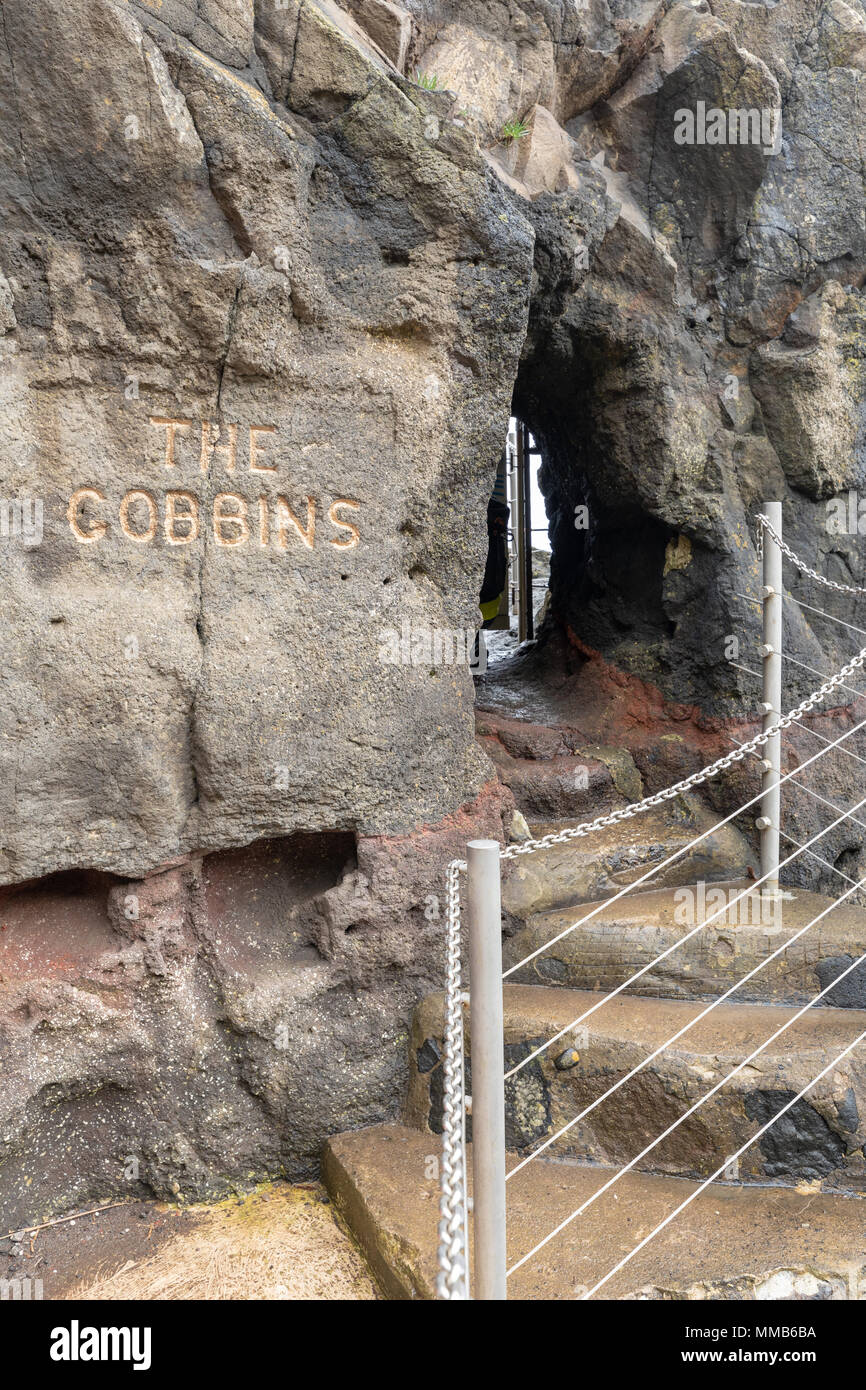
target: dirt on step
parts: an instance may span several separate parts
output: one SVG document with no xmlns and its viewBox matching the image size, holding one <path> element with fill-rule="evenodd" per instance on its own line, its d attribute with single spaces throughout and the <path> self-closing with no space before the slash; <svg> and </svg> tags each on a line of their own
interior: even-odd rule
<svg viewBox="0 0 866 1390">
<path fill-rule="evenodd" d="M 125 1203 L 31 1232 L 20 1232 L 0 1242 L 0 1277 L 39 1280 L 45 1300 L 372 1300 L 381 1297 L 356 1246 L 340 1225 L 323 1187 L 313 1183 L 294 1185 L 276 1183 L 265 1186 L 248 1196 L 183 1209 L 149 1202 Z"/>
</svg>

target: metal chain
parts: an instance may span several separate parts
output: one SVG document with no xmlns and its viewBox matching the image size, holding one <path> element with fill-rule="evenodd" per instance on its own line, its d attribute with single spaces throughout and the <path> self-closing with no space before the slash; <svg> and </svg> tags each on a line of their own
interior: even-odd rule
<svg viewBox="0 0 866 1390">
<path fill-rule="evenodd" d="M 459 877 L 467 862 L 456 859 L 449 864 L 447 874 L 448 910 L 446 945 L 443 1132 L 437 1287 L 438 1298 L 451 1300 L 468 1299 L 467 1197 L 465 1171 L 465 1121 L 466 1117 Z M 779 732 L 787 729 L 844 684 L 846 678 L 866 664 L 866 647 L 832 677 L 775 724 L 701 770 L 647 798 L 605 816 L 502 849 L 500 858 L 509 860 L 579 838 L 630 819 L 704 783 L 753 754 Z M 830 581 L 806 565 L 779 536 L 765 514 L 758 514 L 757 553 L 762 557 L 764 529 L 768 530 L 785 555 L 804 573 L 825 586 L 845 593 L 864 594 L 866 590 Z"/>
<path fill-rule="evenodd" d="M 845 682 L 845 678 L 866 663 L 866 647 L 834 676 L 776 723 L 727 755 L 679 782 L 645 799 L 592 821 L 551 833 L 536 840 L 525 841 L 502 850 L 501 858 L 507 860 L 586 836 L 598 829 L 616 825 L 698 786 L 743 760 L 748 755 L 764 745 L 776 734 L 790 727 Z"/>
<path fill-rule="evenodd" d="M 438 1258 L 439 1272 L 436 1285 L 438 1297 L 445 1300 L 465 1300 L 469 1298 L 468 1283 L 467 1203 L 465 1179 L 465 1090 L 459 874 L 466 869 L 466 861 L 454 860 L 448 865 L 447 878 L 446 985 L 445 994 L 443 1133 Z"/>
<path fill-rule="evenodd" d="M 618 824 L 700 785 L 729 768 L 769 741 L 775 734 L 790 727 L 797 719 L 823 701 L 827 695 L 844 684 L 845 677 L 866 662 L 866 647 L 833 677 L 774 725 L 731 753 L 685 779 L 639 802 L 586 823 L 507 847 L 500 856 L 508 860 L 578 838 L 582 838 L 598 829 Z M 762 554 L 764 528 L 768 530 L 783 551 L 799 569 L 832 588 L 853 593 L 866 593 L 866 589 L 855 589 L 824 578 L 808 567 L 782 540 L 766 516 L 762 513 L 757 515 L 759 544 L 757 553 Z"/>
<path fill-rule="evenodd" d="M 758 554 L 760 559 L 762 552 L 764 527 L 770 533 L 782 551 L 802 573 L 807 575 L 819 584 L 836 591 L 857 595 L 866 595 L 866 588 L 841 584 L 822 575 L 810 567 L 795 554 L 787 544 L 777 533 L 769 519 L 763 514 L 758 514 L 756 519 L 758 524 Z"/>
</svg>

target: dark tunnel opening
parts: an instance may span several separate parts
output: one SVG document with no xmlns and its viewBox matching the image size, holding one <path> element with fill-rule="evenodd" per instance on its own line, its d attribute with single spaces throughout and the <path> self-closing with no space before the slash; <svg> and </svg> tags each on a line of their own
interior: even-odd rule
<svg viewBox="0 0 866 1390">
<path fill-rule="evenodd" d="M 751 680 L 725 657 L 732 631 L 758 641 L 757 611 L 740 597 L 754 588 L 752 545 L 746 528 L 740 537 L 724 513 L 725 490 L 712 448 L 694 477 L 678 464 L 670 433 L 671 405 L 667 387 L 655 379 L 651 333 L 635 338 L 629 322 L 584 306 L 581 327 L 572 322 L 575 299 L 564 296 L 557 270 L 547 267 L 537 242 L 535 283 L 527 333 L 512 396 L 512 415 L 530 434 L 542 460 L 537 477 L 549 523 L 549 595 L 532 637 L 479 680 L 482 701 L 517 703 L 521 688 L 556 688 L 558 717 L 568 717 L 568 692 L 581 709 L 580 676 L 586 662 L 595 659 L 644 684 L 660 701 L 698 710 L 701 715 L 743 717 L 756 706 Z"/>
</svg>

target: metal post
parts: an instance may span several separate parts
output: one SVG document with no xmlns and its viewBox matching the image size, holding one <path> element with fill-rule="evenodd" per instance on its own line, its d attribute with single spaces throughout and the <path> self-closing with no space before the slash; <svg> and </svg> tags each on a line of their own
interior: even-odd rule
<svg viewBox="0 0 866 1390">
<path fill-rule="evenodd" d="M 523 453 L 523 468 L 524 472 L 523 493 L 523 541 L 524 587 L 526 603 L 525 639 L 534 640 L 534 605 L 531 502 L 531 481 L 532 473 L 531 462 L 532 452 L 529 447 L 529 430 L 523 425 L 524 448 Z"/>
<path fill-rule="evenodd" d="M 476 840 L 467 845 L 467 902 L 469 933 L 471 1071 L 472 1081 L 473 1175 L 474 1283 L 476 1300 L 504 1300 L 506 1296 L 504 1047 L 500 885 L 500 846 L 494 840 Z"/>
<path fill-rule="evenodd" d="M 782 680 L 782 552 L 774 538 L 765 528 L 763 539 L 763 731 L 777 722 L 781 714 Z M 761 890 L 764 895 L 778 894 L 781 751 L 781 737 L 776 733 L 765 746 L 760 817 L 757 823 L 760 830 L 761 877 L 768 876 Z M 762 509 L 780 537 L 782 533 L 782 502 L 767 502 Z"/>
<path fill-rule="evenodd" d="M 526 431 L 522 423 L 518 420 L 516 434 L 516 514 L 513 519 L 513 529 L 517 552 L 518 586 L 518 640 L 522 643 L 528 637 L 527 612 L 531 605 L 531 596 L 527 601 L 526 586 L 525 526 L 526 486 Z"/>
</svg>

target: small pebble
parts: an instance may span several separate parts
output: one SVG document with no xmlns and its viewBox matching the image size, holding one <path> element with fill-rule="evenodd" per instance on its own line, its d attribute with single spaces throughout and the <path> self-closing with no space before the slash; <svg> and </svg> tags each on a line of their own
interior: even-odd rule
<svg viewBox="0 0 866 1390">
<path fill-rule="evenodd" d="M 555 1058 L 555 1065 L 556 1069 L 561 1071 L 573 1068 L 579 1062 L 579 1053 L 573 1048 L 567 1048 Z"/>
</svg>

